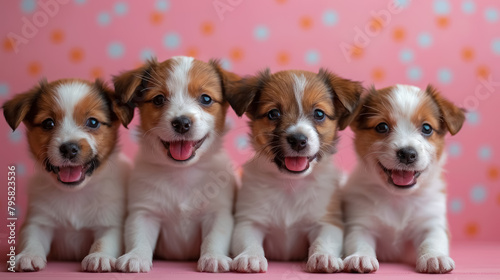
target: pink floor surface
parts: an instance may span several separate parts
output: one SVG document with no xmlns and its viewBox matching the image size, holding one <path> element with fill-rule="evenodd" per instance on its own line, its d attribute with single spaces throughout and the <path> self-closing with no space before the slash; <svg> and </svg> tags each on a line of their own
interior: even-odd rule
<svg viewBox="0 0 500 280">
<path fill-rule="evenodd" d="M 260 279 L 265 280 L 270 279 L 291 280 L 338 279 L 414 279 L 451 279 L 455 280 L 464 279 L 500 279 L 500 243 L 479 243 L 469 244 L 453 244 L 451 254 L 456 263 L 456 268 L 452 273 L 441 275 L 426 275 L 415 273 L 412 267 L 399 264 L 381 264 L 379 271 L 370 275 L 345 273 L 335 274 L 311 274 L 303 272 L 304 263 L 278 262 L 271 262 L 267 273 L 255 274 L 238 274 L 234 273 L 214 274 L 196 272 L 196 262 L 175 262 L 155 261 L 151 272 L 139 274 L 113 273 L 87 273 L 79 272 L 80 264 L 68 262 L 50 262 L 44 271 L 29 273 L 20 273 L 0 272 L 0 279 L 7 280 L 21 279 L 66 280 L 91 279 L 128 280 L 153 279 L 179 279 L 183 280 L 202 279 L 215 279 L 219 280 L 232 279 Z"/>
</svg>

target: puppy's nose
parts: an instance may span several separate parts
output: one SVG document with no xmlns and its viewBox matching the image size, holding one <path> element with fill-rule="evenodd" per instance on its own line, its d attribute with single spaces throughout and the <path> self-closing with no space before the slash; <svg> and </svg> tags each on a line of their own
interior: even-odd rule
<svg viewBox="0 0 500 280">
<path fill-rule="evenodd" d="M 307 145 L 308 138 L 304 135 L 299 133 L 300 134 L 294 134 L 287 136 L 287 141 L 292 149 L 298 152 L 299 151 L 303 150 Z"/>
<path fill-rule="evenodd" d="M 418 159 L 418 154 L 416 150 L 414 148 L 410 147 L 406 147 L 397 151 L 397 156 L 400 162 L 406 164 L 410 164 L 414 162 Z"/>
<path fill-rule="evenodd" d="M 73 142 L 66 142 L 61 145 L 59 149 L 62 156 L 63 157 L 67 159 L 72 159 L 76 157 L 79 153 L 80 152 L 80 148 L 78 144 Z"/>
<path fill-rule="evenodd" d="M 175 131 L 180 134 L 183 134 L 189 131 L 190 128 L 192 123 L 190 119 L 188 117 L 184 116 L 180 116 L 180 117 L 175 118 L 171 123 Z"/>
</svg>

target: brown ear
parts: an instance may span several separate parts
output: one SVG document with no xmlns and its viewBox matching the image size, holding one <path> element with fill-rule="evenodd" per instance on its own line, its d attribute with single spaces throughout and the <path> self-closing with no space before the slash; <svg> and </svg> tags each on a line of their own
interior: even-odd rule
<svg viewBox="0 0 500 280">
<path fill-rule="evenodd" d="M 46 80 L 42 80 L 39 84 L 28 91 L 17 95 L 3 104 L 4 117 L 9 125 L 14 132 L 22 121 L 26 119 L 32 108 L 32 107 L 39 95 L 42 91 L 42 87 L 47 83 Z"/>
<path fill-rule="evenodd" d="M 257 74 L 256 76 L 245 77 L 245 78 L 238 80 L 229 84 L 225 97 L 228 101 L 231 106 L 236 113 L 240 117 L 246 112 L 249 117 L 253 116 L 254 111 L 251 105 L 254 101 L 258 99 L 259 92 L 265 84 L 269 79 L 271 75 L 269 69 L 265 69 Z"/>
<path fill-rule="evenodd" d="M 215 70 L 219 76 L 221 81 L 221 87 L 224 98 L 227 99 L 228 93 L 228 91 L 234 88 L 233 85 L 242 79 L 240 76 L 234 73 L 227 71 L 221 67 L 220 62 L 218 59 L 210 59 L 209 63 Z"/>
<path fill-rule="evenodd" d="M 334 106 L 336 111 L 336 116 L 338 119 L 338 126 L 339 130 L 345 129 L 355 117 L 355 111 L 359 104 L 361 94 L 363 90 L 362 83 L 342 78 L 328 71 L 327 69 L 321 68 L 318 74 L 332 90 Z"/>
<path fill-rule="evenodd" d="M 442 96 L 432 85 L 427 85 L 426 92 L 431 96 L 438 106 L 442 117 L 442 119 L 451 135 L 454 135 L 460 131 L 465 120 L 465 109 L 460 108 L 456 106 L 451 102 Z"/>
</svg>

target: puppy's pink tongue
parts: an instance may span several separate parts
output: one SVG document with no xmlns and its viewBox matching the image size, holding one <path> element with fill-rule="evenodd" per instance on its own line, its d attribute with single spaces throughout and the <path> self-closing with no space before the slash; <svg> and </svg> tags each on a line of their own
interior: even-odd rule
<svg viewBox="0 0 500 280">
<path fill-rule="evenodd" d="M 189 159 L 192 155 L 193 154 L 193 150 L 194 142 L 190 141 L 178 141 L 174 142 L 171 142 L 169 147 L 169 151 L 171 155 L 174 159 L 182 161 L 185 160 Z"/>
<path fill-rule="evenodd" d="M 307 157 L 285 157 L 285 160 L 284 160 L 286 168 L 291 171 L 299 172 L 304 170 L 306 169 L 308 164 L 308 160 Z"/>
<path fill-rule="evenodd" d="M 415 183 L 415 172 L 413 171 L 396 170 L 392 170 L 391 177 L 394 184 L 401 186 L 406 186 L 411 185 Z"/>
<path fill-rule="evenodd" d="M 66 167 L 59 167 L 59 173 L 58 173 L 60 181 L 64 182 L 65 183 L 70 183 L 79 181 L 81 179 L 83 171 L 83 167 L 81 166 L 68 166 Z"/>
</svg>

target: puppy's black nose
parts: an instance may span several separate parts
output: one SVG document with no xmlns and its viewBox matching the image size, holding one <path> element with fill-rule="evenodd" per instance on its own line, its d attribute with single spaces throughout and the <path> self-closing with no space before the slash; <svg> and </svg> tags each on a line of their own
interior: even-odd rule
<svg viewBox="0 0 500 280">
<path fill-rule="evenodd" d="M 410 147 L 406 147 L 397 151 L 397 156 L 400 162 L 406 164 L 410 164 L 414 162 L 418 159 L 418 154 L 416 150 L 414 148 Z"/>
<path fill-rule="evenodd" d="M 66 142 L 61 145 L 59 149 L 62 156 L 63 157 L 67 159 L 72 159 L 76 157 L 79 153 L 80 152 L 80 148 L 78 144 L 73 142 Z"/>
<path fill-rule="evenodd" d="M 292 149 L 298 152 L 299 151 L 303 150 L 307 145 L 308 138 L 304 135 L 299 133 L 300 134 L 294 134 L 287 136 L 287 141 Z"/>
<path fill-rule="evenodd" d="M 175 118 L 171 123 L 175 131 L 180 134 L 183 134 L 189 131 L 190 128 L 192 123 L 190 119 L 188 117 L 184 116 L 180 116 L 180 117 Z"/>
</svg>

